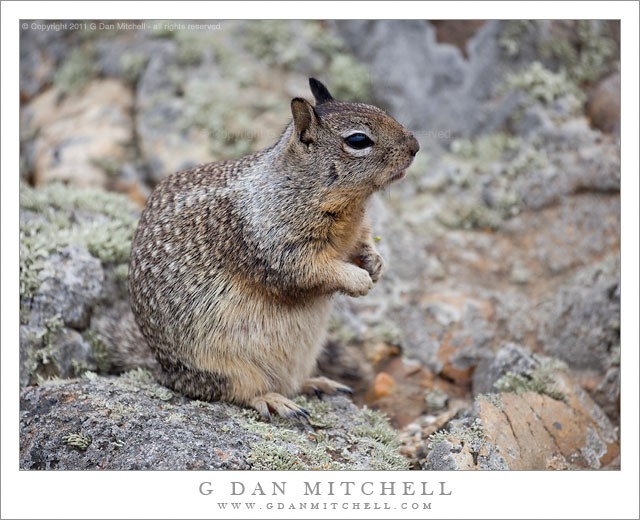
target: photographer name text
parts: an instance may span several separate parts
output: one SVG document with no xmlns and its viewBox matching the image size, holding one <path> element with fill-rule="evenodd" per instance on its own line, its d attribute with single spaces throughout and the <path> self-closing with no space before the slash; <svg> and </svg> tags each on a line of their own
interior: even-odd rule
<svg viewBox="0 0 640 520">
<path fill-rule="evenodd" d="M 248 485 L 239 481 L 232 481 L 227 483 L 219 489 L 214 489 L 212 482 L 204 481 L 199 486 L 199 493 L 206 496 L 212 495 L 217 496 L 285 496 L 289 493 L 299 496 L 363 496 L 367 497 L 378 496 L 447 496 L 452 495 L 452 491 L 448 488 L 446 482 L 434 482 L 422 481 L 418 482 L 406 481 L 401 482 L 389 481 L 374 482 L 370 481 L 359 483 L 353 481 L 327 482 L 313 482 L 305 481 L 290 487 L 286 481 L 277 482 L 273 481 Z"/>
</svg>

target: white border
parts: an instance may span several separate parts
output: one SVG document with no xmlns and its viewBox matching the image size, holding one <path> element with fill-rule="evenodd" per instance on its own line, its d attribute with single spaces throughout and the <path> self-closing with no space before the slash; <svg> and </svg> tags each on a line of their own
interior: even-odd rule
<svg viewBox="0 0 640 520">
<path fill-rule="evenodd" d="M 638 4 L 634 2 L 309 2 L 218 2 L 2 2 L 2 156 L 2 271 L 1 315 L 2 319 L 2 518 L 211 518 L 231 515 L 231 511 L 221 512 L 214 507 L 229 480 L 252 482 L 288 481 L 290 486 L 301 480 L 342 481 L 418 480 L 445 481 L 454 494 L 448 497 L 433 497 L 430 512 L 347 511 L 261 511 L 255 515 L 264 518 L 332 517 L 369 518 L 415 517 L 462 518 L 638 518 L 638 171 Z M 19 19 L 172 19 L 197 18 L 220 19 L 245 18 L 400 18 L 449 19 L 462 15 L 466 18 L 622 18 L 622 282 L 622 442 L 623 463 L 621 472 L 432 473 L 327 472 L 300 475 L 282 472 L 245 473 L 236 472 L 18 472 L 18 464 L 18 262 L 18 125 L 19 116 L 18 61 Z M 212 481 L 218 494 L 206 497 L 197 493 L 201 481 Z M 232 517 L 248 517 L 244 510 Z"/>
</svg>

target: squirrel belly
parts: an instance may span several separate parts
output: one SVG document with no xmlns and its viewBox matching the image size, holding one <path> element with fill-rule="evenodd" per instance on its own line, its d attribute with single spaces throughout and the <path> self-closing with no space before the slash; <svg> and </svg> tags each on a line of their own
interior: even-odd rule
<svg viewBox="0 0 640 520">
<path fill-rule="evenodd" d="M 326 378 L 314 377 L 316 361 L 324 344 L 333 297 L 337 291 L 355 297 L 367 295 L 384 270 L 384 262 L 373 245 L 365 215 L 366 199 L 402 176 L 420 147 L 413 135 L 380 109 L 366 104 L 336 102 L 321 82 L 309 80 L 317 105 L 296 97 L 291 103 L 293 119 L 274 146 L 238 160 L 212 163 L 176 173 L 164 179 L 155 189 L 144 208 L 133 242 L 129 270 L 129 299 L 136 323 L 161 366 L 160 381 L 187 396 L 208 400 L 222 400 L 253 407 L 268 419 L 273 411 L 286 418 L 307 413 L 290 399 L 301 392 L 316 393 L 350 392 L 349 388 Z"/>
</svg>

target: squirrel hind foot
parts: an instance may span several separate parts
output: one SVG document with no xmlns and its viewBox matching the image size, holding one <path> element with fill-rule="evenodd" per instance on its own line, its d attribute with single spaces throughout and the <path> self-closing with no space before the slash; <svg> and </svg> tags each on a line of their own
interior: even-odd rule
<svg viewBox="0 0 640 520">
<path fill-rule="evenodd" d="M 305 409 L 301 407 L 291 400 L 277 393 L 271 392 L 253 398 L 248 404 L 259 412 L 265 420 L 270 421 L 272 416 L 272 412 L 276 413 L 281 417 L 287 419 L 296 418 L 306 418 L 310 417 L 310 413 Z"/>
<path fill-rule="evenodd" d="M 319 399 L 324 394 L 331 395 L 344 394 L 349 395 L 353 395 L 353 390 L 349 387 L 325 377 L 308 378 L 303 384 L 302 389 L 303 394 L 316 395 Z"/>
</svg>

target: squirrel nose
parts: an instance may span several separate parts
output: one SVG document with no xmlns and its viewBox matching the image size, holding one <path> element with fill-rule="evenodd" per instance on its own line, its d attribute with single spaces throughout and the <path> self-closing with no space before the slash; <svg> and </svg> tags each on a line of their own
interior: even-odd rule
<svg viewBox="0 0 640 520">
<path fill-rule="evenodd" d="M 413 134 L 409 133 L 405 137 L 409 151 L 410 154 L 415 157 L 420 148 L 420 146 L 417 140 Z"/>
</svg>

